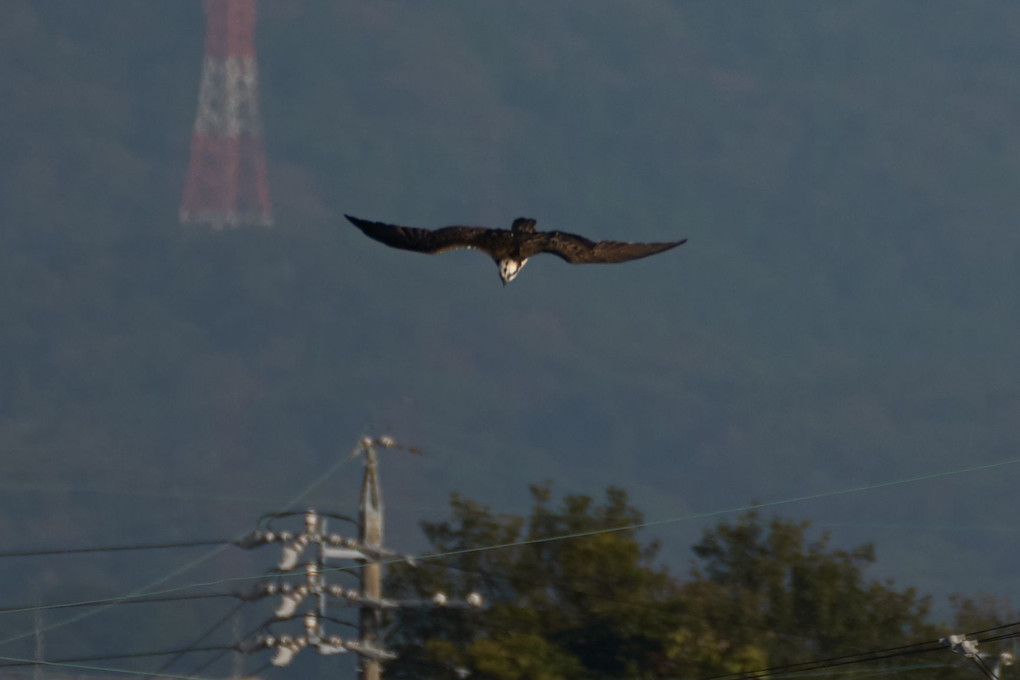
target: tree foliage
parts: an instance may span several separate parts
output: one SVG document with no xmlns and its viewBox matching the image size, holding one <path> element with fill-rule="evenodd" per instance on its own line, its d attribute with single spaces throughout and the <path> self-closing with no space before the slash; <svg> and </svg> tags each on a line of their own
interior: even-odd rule
<svg viewBox="0 0 1020 680">
<path fill-rule="evenodd" d="M 929 601 L 914 590 L 867 578 L 866 571 L 876 558 L 870 544 L 847 550 L 832 548 L 826 535 L 810 539 L 808 523 L 775 518 L 768 520 L 753 512 L 706 530 L 698 545 L 690 572 L 680 579 L 656 564 L 657 542 L 642 542 L 634 527 L 643 521 L 623 490 L 610 486 L 601 504 L 586 495 L 567 495 L 555 506 L 549 485 L 532 486 L 534 505 L 528 517 L 495 514 L 486 506 L 453 494 L 450 520 L 422 525 L 437 557 L 418 568 L 399 567 L 390 572 L 388 589 L 397 595 L 427 598 L 439 591 L 462 599 L 474 590 L 483 594 L 488 606 L 480 613 L 456 609 L 401 611 L 389 642 L 402 656 L 387 672 L 393 678 L 448 677 L 452 669 L 467 669 L 473 678 L 508 680 L 530 678 L 569 679 L 701 677 L 739 672 L 870 649 L 884 648 L 938 637 L 935 627 L 926 622 Z"/>
</svg>

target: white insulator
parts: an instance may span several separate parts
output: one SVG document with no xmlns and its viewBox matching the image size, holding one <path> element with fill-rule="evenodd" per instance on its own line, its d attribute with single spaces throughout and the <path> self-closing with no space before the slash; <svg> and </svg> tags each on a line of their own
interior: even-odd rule
<svg viewBox="0 0 1020 680">
<path fill-rule="evenodd" d="M 282 571 L 290 571 L 296 566 L 302 552 L 302 547 L 298 547 L 295 543 L 295 545 L 287 545 L 282 548 L 282 555 L 277 567 Z"/>
<path fill-rule="evenodd" d="M 281 667 L 289 665 L 292 661 L 297 651 L 289 647 L 278 646 L 275 654 L 270 662 L 273 666 Z"/>
<path fill-rule="evenodd" d="M 294 615 L 298 607 L 304 598 L 304 594 L 295 593 L 290 595 L 286 595 L 281 598 L 281 603 L 274 611 L 275 616 L 282 619 L 289 618 Z"/>
<path fill-rule="evenodd" d="M 448 602 L 448 598 L 445 593 L 441 592 L 436 592 L 432 598 L 432 602 L 438 606 L 442 607 L 446 606 Z"/>
<path fill-rule="evenodd" d="M 388 448 L 392 447 L 396 445 L 396 443 L 392 436 L 388 435 L 384 435 L 378 439 L 378 444 L 384 448 Z"/>
<path fill-rule="evenodd" d="M 316 645 L 320 654 L 327 655 L 346 653 L 348 650 L 344 647 L 342 638 L 338 636 L 332 636 Z"/>
<path fill-rule="evenodd" d="M 1002 652 L 999 657 L 1000 663 L 1004 666 L 1011 666 L 1015 663 L 1015 658 L 1013 654 L 1007 651 L 1008 652 Z"/>
<path fill-rule="evenodd" d="M 483 607 L 483 598 L 481 594 L 477 592 L 472 592 L 467 596 L 466 601 L 470 606 L 475 607 Z"/>
</svg>

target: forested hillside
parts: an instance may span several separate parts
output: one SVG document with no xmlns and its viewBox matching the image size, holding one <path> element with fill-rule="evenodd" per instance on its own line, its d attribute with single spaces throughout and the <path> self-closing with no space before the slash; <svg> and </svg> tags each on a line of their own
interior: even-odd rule
<svg viewBox="0 0 1020 680">
<path fill-rule="evenodd" d="M 719 2 L 618 1 L 477 3 L 262 0 L 258 38 L 262 109 L 276 227 L 215 232 L 176 223 L 202 61 L 203 16 L 198 1 L 1 0 L 0 53 L 0 445 L 5 493 L 0 530 L 5 545 L 26 546 L 217 535 L 241 530 L 324 470 L 361 435 L 389 430 L 427 452 L 420 460 L 386 462 L 396 541 L 422 546 L 413 527 L 455 489 L 521 510 L 525 483 L 547 477 L 578 493 L 620 483 L 653 518 L 904 479 L 1013 458 L 1020 449 L 1020 307 L 1018 303 L 1020 119 L 1020 6 L 987 1 Z M 1016 596 L 1011 516 L 1015 470 L 1005 469 L 798 506 L 798 515 L 848 528 L 833 541 L 878 543 L 883 573 L 937 595 L 982 589 Z M 506 227 L 519 214 L 537 218 L 539 227 L 625 240 L 691 239 L 683 248 L 639 263 L 586 269 L 539 257 L 504 290 L 491 263 L 471 252 L 430 258 L 384 249 L 344 223 L 342 213 L 427 227 L 464 223 Z M 53 563 L 26 581 L 20 566 L 0 565 L 40 601 L 121 586 L 116 562 L 97 560 L 68 577 Z M 313 498 L 320 504 L 354 507 L 356 467 Z M 663 529 L 664 559 L 682 560 L 699 527 Z"/>
</svg>

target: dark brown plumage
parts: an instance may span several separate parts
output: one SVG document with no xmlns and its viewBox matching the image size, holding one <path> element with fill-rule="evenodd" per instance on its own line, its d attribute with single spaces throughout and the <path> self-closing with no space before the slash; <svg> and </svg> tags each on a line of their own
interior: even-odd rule
<svg viewBox="0 0 1020 680">
<path fill-rule="evenodd" d="M 635 243 L 612 241 L 592 241 L 578 235 L 557 231 L 543 232 L 535 230 L 536 221 L 528 218 L 517 218 L 509 230 L 462 226 L 451 226 L 433 230 L 393 225 L 365 220 L 347 215 L 344 216 L 369 237 L 395 248 L 432 254 L 458 249 L 472 249 L 484 251 L 499 265 L 501 278 L 504 284 L 512 280 L 530 257 L 543 253 L 553 254 L 572 264 L 617 263 L 642 258 L 665 251 L 685 243 L 687 239 L 672 242 L 652 243 Z"/>
</svg>

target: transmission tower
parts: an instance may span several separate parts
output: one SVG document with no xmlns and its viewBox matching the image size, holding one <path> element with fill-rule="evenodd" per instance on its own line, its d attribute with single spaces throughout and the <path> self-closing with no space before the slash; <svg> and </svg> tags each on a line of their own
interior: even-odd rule
<svg viewBox="0 0 1020 680">
<path fill-rule="evenodd" d="M 254 37 L 256 19 L 255 0 L 203 0 L 207 23 L 199 99 L 191 146 L 190 164 L 185 181 L 179 216 L 182 223 L 208 224 L 215 229 L 245 225 L 268 226 L 272 224 L 265 156 L 258 105 L 258 79 Z"/>
</svg>

